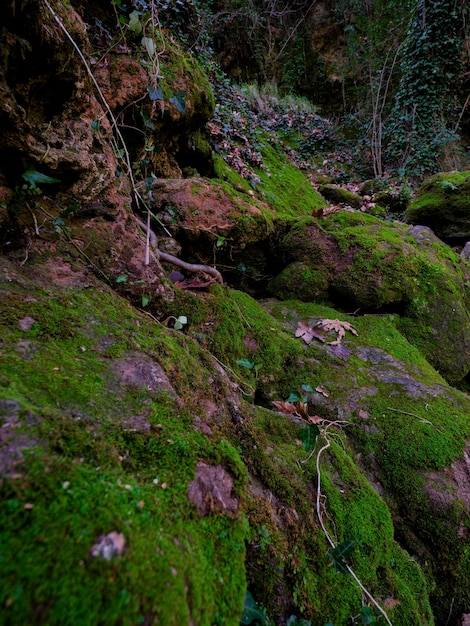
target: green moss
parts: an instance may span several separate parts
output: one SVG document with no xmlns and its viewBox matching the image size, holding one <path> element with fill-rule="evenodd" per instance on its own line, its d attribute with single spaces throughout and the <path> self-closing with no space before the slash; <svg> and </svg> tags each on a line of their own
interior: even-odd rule
<svg viewBox="0 0 470 626">
<path fill-rule="evenodd" d="M 396 317 L 366 316 L 359 318 L 344 316 L 324 306 L 294 302 L 270 303 L 269 311 L 291 329 L 295 329 L 298 321 L 314 321 L 321 318 L 340 319 L 350 322 L 358 333 L 357 338 L 347 333 L 341 344 L 350 352 L 346 361 L 338 365 L 320 342 L 311 343 L 306 354 L 321 364 L 322 383 L 328 380 L 327 389 L 344 418 L 354 423 L 354 427 L 344 427 L 347 438 L 360 456 L 362 469 L 383 487 L 398 537 L 425 568 L 429 589 L 438 588 L 432 598 L 437 611 L 443 615 L 449 612 L 452 585 L 457 585 L 460 591 L 454 594 L 464 606 L 466 593 L 458 582 L 467 577 L 468 546 L 457 539 L 458 528 L 468 527 L 469 519 L 459 500 L 455 498 L 452 484 L 443 482 L 448 467 L 463 454 L 470 431 L 469 404 L 466 395 L 446 387 L 443 380 L 427 363 L 420 352 L 400 335 L 395 324 Z M 329 514 L 335 521 L 334 531 L 340 541 L 359 537 L 354 562 L 360 572 L 363 560 L 377 564 L 377 580 L 369 584 L 394 588 L 401 593 L 417 624 L 419 615 L 429 615 L 429 607 L 422 575 L 413 563 L 411 580 L 401 581 L 398 574 L 410 559 L 402 555 L 398 572 L 395 557 L 391 557 L 384 570 L 382 558 L 395 550 L 392 544 L 383 545 L 376 551 L 370 547 L 379 543 L 367 535 L 376 525 L 367 526 L 367 510 L 381 511 L 372 502 L 375 495 L 369 485 L 358 497 L 358 487 L 363 478 L 346 446 L 345 451 L 333 449 L 338 458 L 331 456 L 324 463 L 324 490 Z M 385 527 L 379 532 L 381 539 L 390 534 L 390 519 L 385 507 L 381 514 Z M 410 615 L 392 611 L 392 622 L 406 624 Z M 312 397 L 313 407 L 320 415 L 325 415 L 324 404 Z M 367 567 L 364 573 L 366 580 L 373 567 Z M 424 606 L 416 605 L 413 599 L 419 597 Z M 370 506 L 360 498 L 371 497 Z M 431 489 L 443 495 L 430 496 Z M 440 557 L 431 559 L 429 551 Z M 357 353 L 354 345 L 362 346 Z"/>
<path fill-rule="evenodd" d="M 288 302 L 259 303 L 246 294 L 215 285 L 202 299 L 180 291 L 166 313 L 188 316 L 188 327 L 183 333 L 167 329 L 122 303 L 114 293 L 96 289 L 35 292 L 32 300 L 29 288 L 9 287 L 11 307 L 2 327 L 0 400 L 8 400 L 18 423 L 17 434 L 30 450 L 1 484 L 2 511 L 0 574 L 6 582 L 1 592 L 2 611 L 12 623 L 77 623 L 134 623 L 151 618 L 162 623 L 238 624 L 246 585 L 276 620 L 286 617 L 286 609 L 315 623 L 345 623 L 360 610 L 362 593 L 352 579 L 334 571 L 327 556 L 328 546 L 315 514 L 316 451 L 311 458 L 299 441 L 299 419 L 272 411 L 272 400 L 284 400 L 303 384 L 326 387 L 331 395 L 325 407 L 313 391 L 309 401 L 318 414 L 336 416 L 335 407 L 345 407 L 343 433 L 329 431 L 332 441 L 321 462 L 324 521 L 337 542 L 354 539 L 353 566 L 375 597 L 396 599 L 389 613 L 394 624 L 431 623 L 426 585 L 418 568 L 393 540 L 394 528 L 405 537 L 411 523 L 420 535 L 415 544 L 420 548 L 437 536 L 442 563 L 456 562 L 456 578 L 465 579 L 466 552 L 459 554 L 447 537 L 465 519 L 457 502 L 446 518 L 431 512 L 423 490 L 427 474 L 445 468 L 462 453 L 470 428 L 465 395 L 450 391 L 417 350 L 397 332 L 395 316 L 351 318 L 325 306 Z M 237 515 L 217 512 L 202 518 L 188 501 L 187 493 L 199 460 L 222 467 L 230 474 L 241 509 Z M 308 346 L 292 335 L 299 320 L 343 319 L 352 323 L 359 337 L 348 333 L 341 343 L 351 354 L 343 361 L 320 342 Z M 106 561 L 89 556 L 98 535 L 122 531 L 128 548 L 122 555 Z M 433 389 L 419 401 L 405 393 L 403 379 Z M 122 378 L 118 364 L 130 363 L 137 358 L 142 378 Z M 144 374 L 158 363 L 169 380 L 156 387 Z M 387 503 L 370 487 L 368 472 L 387 489 Z M 386 359 L 391 381 L 375 375 L 381 358 Z M 210 435 L 194 427 L 194 415 L 210 424 Z M 20 322 L 28 312 L 37 321 L 23 331 Z M 426 572 L 432 585 L 440 579 L 437 569 Z M 241 401 L 241 390 L 258 406 Z M 205 409 L 209 406 L 215 418 L 208 420 Z M 435 596 L 437 605 L 445 607 L 445 599 Z M 359 408 L 370 414 L 367 420 L 359 415 Z M 221 362 L 228 376 L 217 373 Z"/>
<path fill-rule="evenodd" d="M 8 623 L 86 624 L 117 623 L 124 615 L 127 625 L 151 617 L 163 623 L 180 624 L 192 619 L 198 623 L 209 624 L 235 620 L 240 611 L 243 588 L 244 528 L 239 522 L 225 518 L 214 519 L 211 524 L 196 523 L 188 505 L 184 506 L 186 481 L 169 482 L 166 491 L 151 482 L 140 485 L 123 472 L 110 473 L 83 463 L 73 464 L 50 458 L 47 463 L 31 457 L 21 481 L 6 481 L 2 488 L 2 499 L 7 517 L 2 516 L 2 587 L 0 600 Z M 112 531 L 122 532 L 127 543 L 124 554 L 109 561 L 92 558 L 89 551 L 99 536 Z M 232 545 L 230 557 L 221 560 L 218 548 L 228 542 Z M 236 574 L 233 565 L 237 558 L 241 567 Z M 224 590 L 222 596 L 217 590 L 221 584 Z M 198 585 L 198 579 L 204 581 L 202 589 Z"/>
<path fill-rule="evenodd" d="M 226 163 L 226 162 L 222 157 L 213 152 L 214 170 L 216 178 L 222 181 L 229 182 L 232 187 L 246 193 L 251 189 L 249 182 L 245 179 Z"/>
<path fill-rule="evenodd" d="M 294 262 L 287 266 L 270 284 L 270 291 L 277 297 L 283 300 L 287 300 L 302 294 L 302 299 L 311 302 L 328 300 L 328 278 L 325 272 L 321 269 L 312 268 L 307 264 L 299 262 Z"/>
<path fill-rule="evenodd" d="M 330 184 L 320 185 L 320 191 L 322 195 L 334 204 L 344 204 L 344 205 L 359 209 L 363 204 L 362 197 L 338 185 Z"/>
<path fill-rule="evenodd" d="M 160 57 L 161 69 L 165 79 L 161 81 L 162 92 L 167 101 L 178 93 L 184 93 L 184 102 L 191 107 L 192 112 L 205 121 L 212 117 L 215 107 L 215 100 L 211 85 L 203 69 L 194 56 L 184 51 L 176 44 L 165 37 L 165 52 Z M 184 84 L 184 90 L 181 89 L 180 84 Z"/>
<path fill-rule="evenodd" d="M 264 197 L 276 210 L 279 215 L 286 216 L 311 216 L 312 210 L 328 206 L 326 202 L 313 188 L 311 184 L 301 171 L 290 162 L 282 152 L 266 141 L 263 141 L 261 149 L 265 169 L 255 170 L 261 180 L 260 189 Z"/>
<path fill-rule="evenodd" d="M 447 172 L 437 174 L 424 181 L 405 213 L 406 221 L 413 224 L 421 224 L 431 227 L 441 237 L 454 237 L 459 236 L 463 237 L 468 230 L 466 226 L 468 199 L 470 184 L 468 172 Z"/>
<path fill-rule="evenodd" d="M 393 611 L 393 623 L 397 626 L 408 626 L 408 624 L 432 624 L 434 621 L 428 597 L 429 590 L 424 576 L 421 570 L 413 559 L 395 542 L 393 542 L 391 554 L 387 570 L 387 577 L 395 587 L 397 595 L 399 597 L 401 611 Z"/>
<path fill-rule="evenodd" d="M 263 310 L 255 300 L 245 293 L 233 290 L 227 291 L 217 287 L 213 292 L 212 306 L 217 317 L 209 341 L 210 349 L 224 364 L 234 370 L 246 382 L 253 395 L 257 388 L 263 387 L 263 395 L 270 396 L 270 383 L 275 383 L 276 390 L 280 388 L 288 395 L 288 387 L 295 376 L 295 359 L 302 354 L 302 347 L 297 343 L 291 341 L 276 321 Z M 236 362 L 244 359 L 254 365 L 250 369 Z"/>
<path fill-rule="evenodd" d="M 186 387 L 189 371 L 199 393 L 207 386 L 208 374 L 195 360 L 199 350 L 197 343 L 157 326 L 128 306 L 116 305 L 116 295 L 94 289 L 34 292 L 25 302 L 17 286 L 9 291 L 21 304 L 14 317 L 2 318 L 2 338 L 0 399 L 8 401 L 16 426 L 10 438 L 21 443 L 19 450 L 12 443 L 11 462 L 16 468 L 14 475 L 4 474 L 1 484 L 1 515 L 0 600 L 2 620 L 11 623 L 65 624 L 134 623 L 151 619 L 166 624 L 198 623 L 207 624 L 237 623 L 242 609 L 245 587 L 245 537 L 248 530 L 243 513 L 235 516 L 216 512 L 202 519 L 188 501 L 187 490 L 199 459 L 226 468 L 234 478 L 234 493 L 242 499 L 248 475 L 237 451 L 224 440 L 209 439 L 192 426 L 196 400 L 188 398 L 184 410 L 173 392 L 147 388 L 145 369 L 164 359 L 169 372 L 178 364 L 178 375 L 172 376 L 177 392 Z M 108 561 L 92 557 L 89 551 L 100 536 L 115 531 L 125 535 L 126 552 Z M 142 380 L 120 379 L 115 363 L 138 359 Z M 37 321 L 23 331 L 18 322 L 28 313 Z"/>
</svg>

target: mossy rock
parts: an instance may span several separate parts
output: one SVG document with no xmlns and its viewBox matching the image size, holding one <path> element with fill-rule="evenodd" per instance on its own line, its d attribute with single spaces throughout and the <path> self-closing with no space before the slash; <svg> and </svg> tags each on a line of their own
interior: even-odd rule
<svg viewBox="0 0 470 626">
<path fill-rule="evenodd" d="M 470 172 L 465 172 L 438 173 L 426 180 L 417 191 L 416 196 L 405 213 L 405 218 L 408 223 L 422 225 L 430 227 L 440 239 L 453 241 L 457 240 L 464 242 L 470 239 Z"/>
<path fill-rule="evenodd" d="M 184 124 L 185 119 L 195 118 L 200 121 L 192 126 L 201 126 L 213 116 L 215 105 L 215 101 L 212 87 L 201 65 L 193 55 L 185 51 L 174 41 L 170 41 L 165 36 L 164 43 L 164 51 L 160 57 L 161 69 L 165 79 L 161 81 L 161 88 L 165 101 L 166 114 L 170 114 L 172 118 Z"/>
<path fill-rule="evenodd" d="M 321 269 L 319 270 L 303 262 L 293 262 L 271 281 L 270 286 L 270 291 L 277 297 L 282 300 L 287 300 L 297 297 L 301 294 L 303 300 L 314 302 L 315 301 L 324 301 L 328 299 L 328 279 L 326 273 Z"/>
<path fill-rule="evenodd" d="M 1 575 L 0 622 L 5 623 L 65 624 L 134 623 L 194 624 L 238 623 L 245 594 L 245 542 L 248 526 L 240 504 L 246 489 L 247 474 L 236 450 L 219 436 L 209 437 L 200 424 L 205 414 L 195 407 L 207 390 L 208 370 L 197 364 L 197 352 L 184 348 L 184 340 L 153 324 L 107 288 L 90 279 L 85 286 L 62 289 L 51 281 L 48 286 L 37 283 L 52 267 L 52 259 L 30 279 L 30 267 L 25 272 L 1 258 L 2 334 L 0 409 L 2 427 L 1 474 Z M 199 398 L 191 410 L 188 396 L 181 400 L 187 376 L 192 369 Z M 213 484 L 225 494 L 221 499 L 210 492 Z M 176 377 L 169 373 L 176 366 Z"/>
<path fill-rule="evenodd" d="M 292 302 L 265 302 L 264 307 L 294 333 L 300 321 L 312 325 L 322 319 L 336 319 L 352 324 L 357 336 L 347 331 L 339 347 L 313 339 L 305 352 L 311 367 L 304 365 L 302 380 L 313 388 L 308 398 L 311 414 L 332 416 L 337 415 L 355 426 L 347 435 L 360 460 L 360 465 L 375 488 L 388 504 L 395 528 L 395 537 L 423 566 L 429 584 L 435 614 L 439 620 L 447 618 L 449 610 L 457 615 L 467 610 L 470 602 L 468 586 L 470 503 L 458 486 L 461 468 L 465 465 L 470 429 L 468 396 L 445 385 L 443 379 L 428 364 L 418 350 L 407 342 L 397 331 L 397 316 L 350 318 L 326 307 Z M 334 487 L 327 500 L 335 508 L 332 502 L 344 502 L 341 490 L 348 492 L 348 481 L 344 481 L 333 472 Z M 459 598 L 459 608 L 451 607 L 452 597 Z M 392 618 L 393 624 L 401 622 Z"/>
<path fill-rule="evenodd" d="M 362 206 L 363 200 L 360 196 L 338 185 L 332 184 L 327 184 L 325 185 L 320 185 L 319 188 L 320 193 L 329 201 L 335 204 L 340 204 L 358 209 Z"/>
<path fill-rule="evenodd" d="M 461 381 L 470 370 L 470 320 L 467 287 L 470 276 L 468 265 L 448 247 L 431 234 L 411 229 L 401 224 L 389 224 L 365 214 L 344 211 L 334 213 L 319 221 L 309 220 L 295 224 L 284 237 L 278 249 L 290 265 L 271 282 L 273 295 L 282 296 L 286 289 L 286 279 L 290 276 L 292 285 L 297 291 L 296 297 L 305 301 L 325 302 L 330 301 L 343 310 L 369 312 L 395 312 L 401 315 L 401 329 L 409 340 L 420 348 L 434 366 L 451 382 Z M 321 289 L 311 290 L 312 274 Z M 291 266 L 296 271 L 288 273 Z"/>
</svg>

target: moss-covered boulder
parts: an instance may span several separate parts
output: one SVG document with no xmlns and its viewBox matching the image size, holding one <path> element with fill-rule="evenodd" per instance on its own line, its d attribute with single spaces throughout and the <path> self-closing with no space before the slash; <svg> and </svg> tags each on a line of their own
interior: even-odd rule
<svg viewBox="0 0 470 626">
<path fill-rule="evenodd" d="M 470 427 L 467 395 L 449 388 L 442 379 L 426 362 L 418 350 L 405 341 L 397 330 L 397 316 L 350 318 L 318 305 L 267 301 L 263 306 L 294 334 L 302 335 L 306 326 L 315 331 L 316 325 L 324 318 L 345 322 L 345 337 L 338 342 L 338 334 L 312 334 L 305 353 L 306 362 L 299 373 L 299 377 L 292 380 L 292 389 L 298 388 L 307 398 L 311 414 L 346 421 L 347 438 L 357 454 L 356 460 L 374 487 L 388 505 L 394 523 L 395 537 L 423 566 L 430 587 L 432 603 L 438 623 L 447 618 L 453 598 L 461 603 L 455 614 L 465 612 L 470 604 L 468 585 L 470 502 L 468 495 L 468 446 Z M 329 474 L 331 467 L 325 472 L 334 480 L 325 503 L 344 504 L 350 494 L 348 484 L 339 474 Z M 301 390 L 301 384 L 311 386 L 311 392 Z M 350 527 L 348 538 L 356 531 Z M 348 324 L 358 335 L 351 334 Z M 397 617 L 392 622 L 401 623 Z"/>
<path fill-rule="evenodd" d="M 258 171 L 260 180 L 254 189 L 220 157 L 215 157 L 217 178 L 193 177 L 182 179 L 154 179 L 138 185 L 141 194 L 145 196 L 159 221 L 154 223 L 156 231 L 163 234 L 162 225 L 178 240 L 182 247 L 182 256 L 189 261 L 219 266 L 230 284 L 247 289 L 251 292 L 265 290 L 266 276 L 272 273 L 273 267 L 278 261 L 273 254 L 272 243 L 296 218 L 309 216 L 315 210 L 326 208 L 326 202 L 314 189 L 304 174 L 290 163 L 283 154 L 267 143 L 263 150 L 270 168 Z"/>
<path fill-rule="evenodd" d="M 361 610 L 362 590 L 343 570 L 349 564 L 395 625 L 433 624 L 429 599 L 437 616 L 468 608 L 467 560 L 467 502 L 461 484 L 470 409 L 466 395 L 453 391 L 399 333 L 392 318 L 362 317 L 352 322 L 357 333 L 335 345 L 293 337 L 299 321 L 346 318 L 322 306 L 265 302 L 264 308 L 246 294 L 217 286 L 203 296 L 179 291 L 162 312 L 158 298 L 147 303 L 154 318 L 188 317 L 183 331 L 170 330 L 126 303 L 89 272 L 78 257 L 67 262 L 53 250 L 70 245 L 58 239 L 44 254 L 38 248 L 26 265 L 2 258 L 0 277 L 2 294 L 0 403 L 3 445 L 0 456 L 1 490 L 2 592 L 0 614 L 5 623 L 90 624 L 146 621 L 169 624 L 239 624 L 246 586 L 274 623 L 284 623 L 291 615 L 318 623 L 344 623 Z M 285 402 L 291 394 L 304 394 L 309 415 L 320 424 L 318 433 L 300 412 L 279 413 L 273 401 Z M 346 563 L 328 541 L 349 551 Z"/>
<path fill-rule="evenodd" d="M 319 221 L 311 219 L 296 223 L 283 237 L 279 249 L 286 267 L 271 283 L 272 293 L 280 298 L 296 297 L 306 301 L 329 302 L 345 310 L 360 312 L 394 312 L 400 314 L 401 329 L 410 341 L 417 345 L 447 380 L 455 382 L 463 379 L 470 369 L 470 320 L 467 287 L 470 276 L 468 265 L 428 229 L 416 227 L 409 228 L 400 224 L 388 224 L 370 216 L 359 213 L 337 212 Z"/>
<path fill-rule="evenodd" d="M 338 185 L 332 184 L 321 184 L 319 188 L 320 193 L 329 201 L 335 204 L 340 204 L 358 209 L 363 205 L 363 200 L 360 195 L 354 193 Z"/>
<path fill-rule="evenodd" d="M 405 218 L 408 223 L 429 226 L 441 239 L 466 243 L 470 238 L 470 172 L 449 172 L 437 174 L 426 180 L 417 191 L 415 199 L 411 203 L 405 214 Z"/>
</svg>

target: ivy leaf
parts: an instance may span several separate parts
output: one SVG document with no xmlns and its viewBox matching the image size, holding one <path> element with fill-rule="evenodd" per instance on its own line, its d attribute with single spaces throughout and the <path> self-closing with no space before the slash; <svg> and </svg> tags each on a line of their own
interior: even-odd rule
<svg viewBox="0 0 470 626">
<path fill-rule="evenodd" d="M 331 560 L 336 571 L 346 574 L 348 573 L 347 565 L 345 561 L 351 554 L 355 544 L 354 540 L 347 540 L 338 545 L 334 548 L 331 548 L 327 553 Z"/>
<path fill-rule="evenodd" d="M 311 424 L 301 429 L 298 433 L 298 437 L 302 443 L 306 451 L 310 451 L 314 448 L 316 443 L 316 439 L 320 432 L 318 426 L 314 424 Z"/>
<path fill-rule="evenodd" d="M 149 93 L 149 96 L 152 101 L 159 100 L 163 100 L 164 97 L 161 88 L 150 88 L 148 89 Z M 153 123 L 151 128 L 153 129 Z M 147 122 L 146 125 L 147 127 Z"/>
<path fill-rule="evenodd" d="M 129 15 L 129 19 L 128 28 L 132 31 L 137 35 L 141 34 L 143 29 L 139 14 L 137 11 L 131 11 L 133 12 Z"/>
<path fill-rule="evenodd" d="M 186 111 L 186 106 L 185 102 L 186 92 L 181 92 L 177 93 L 169 99 L 170 103 L 175 105 L 176 108 L 179 112 L 184 114 Z"/>
<path fill-rule="evenodd" d="M 244 625 L 248 625 L 255 621 L 259 621 L 262 625 L 267 625 L 268 623 L 265 611 L 264 609 L 260 608 L 256 601 L 254 599 L 251 593 L 247 590 L 245 598 L 245 602 L 240 624 Z"/>
<path fill-rule="evenodd" d="M 142 44 L 145 48 L 150 58 L 154 58 L 156 50 L 155 49 L 155 44 L 152 38 L 148 37 L 143 37 L 141 41 Z"/>
<path fill-rule="evenodd" d="M 254 362 L 253 362 L 248 359 L 240 359 L 236 361 L 237 364 L 250 370 L 254 368 L 255 366 Z"/>
<path fill-rule="evenodd" d="M 145 294 L 143 295 L 142 296 L 142 307 L 146 307 L 148 305 L 149 301 L 149 296 Z"/>
<path fill-rule="evenodd" d="M 286 402 L 290 403 L 294 403 L 300 400 L 300 399 L 299 395 L 293 392 L 291 392 L 289 396 L 286 401 Z"/>
<path fill-rule="evenodd" d="M 128 278 L 127 275 L 123 274 L 120 274 L 115 280 L 116 283 L 118 284 L 122 283 L 127 282 Z"/>
<path fill-rule="evenodd" d="M 363 606 L 361 609 L 361 618 L 362 624 L 368 626 L 366 625 L 376 624 L 377 620 L 375 615 L 371 607 L 367 606 Z"/>
<path fill-rule="evenodd" d="M 21 177 L 33 188 L 36 188 L 37 183 L 44 184 L 49 184 L 58 183 L 62 182 L 59 179 L 53 178 L 35 170 L 32 166 L 27 166 Z"/>
<path fill-rule="evenodd" d="M 295 615 L 291 615 L 287 621 L 287 626 L 311 626 L 311 621 L 300 618 L 299 618 Z"/>
</svg>

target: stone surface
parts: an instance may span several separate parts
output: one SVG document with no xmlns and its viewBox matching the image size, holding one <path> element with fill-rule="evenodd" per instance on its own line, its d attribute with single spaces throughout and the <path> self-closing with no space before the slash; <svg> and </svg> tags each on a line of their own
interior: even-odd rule
<svg viewBox="0 0 470 626">
<path fill-rule="evenodd" d="M 425 181 L 419 188 L 414 199 L 406 211 L 405 216 L 406 221 L 412 224 L 418 224 L 430 227 L 438 237 L 446 241 L 459 242 L 464 242 L 470 239 L 470 174 L 466 172 L 447 172 L 434 175 Z"/>
</svg>

